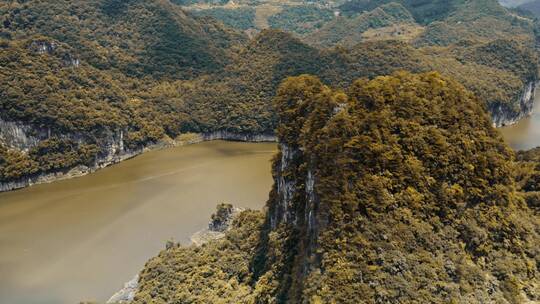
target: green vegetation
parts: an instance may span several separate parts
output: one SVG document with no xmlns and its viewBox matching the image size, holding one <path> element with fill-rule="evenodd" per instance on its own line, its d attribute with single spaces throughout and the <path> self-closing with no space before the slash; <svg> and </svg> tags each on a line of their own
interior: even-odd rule
<svg viewBox="0 0 540 304">
<path fill-rule="evenodd" d="M 81 59 L 100 69 L 117 69 L 129 76 L 146 76 L 180 78 L 187 78 L 204 73 L 212 72 L 222 67 L 228 60 L 227 47 L 243 39 L 239 35 L 209 20 L 201 22 L 165 1 L 149 1 L 133 0 L 129 1 L 107 0 L 75 1 L 60 0 L 52 2 L 37 1 L 12 1 L 0 4 L 0 17 L 3 21 L 2 35 L 15 39 L 21 37 L 27 37 L 32 34 L 40 34 L 69 45 L 78 51 Z"/>
<path fill-rule="evenodd" d="M 529 206 L 537 212 L 537 215 L 540 214 L 540 148 L 536 148 L 531 150 L 518 152 L 517 156 L 518 164 L 516 167 L 516 178 L 517 184 Z"/>
<path fill-rule="evenodd" d="M 130 151 L 189 132 L 227 131 L 246 134 L 273 133 L 278 123 L 271 102 L 279 84 L 284 78 L 305 73 L 316 75 L 334 87 L 348 87 L 356 78 L 372 78 L 402 70 L 424 72 L 435 70 L 460 82 L 479 97 L 479 102 L 493 112 L 499 109 L 516 115 L 520 111 L 517 101 L 527 83 L 537 79 L 537 55 L 534 48 L 536 26 L 533 21 L 485 0 L 462 3 L 456 1 L 451 13 L 441 15 L 436 22 L 418 24 L 419 8 L 411 2 L 390 3 L 375 1 L 371 10 L 351 17 L 332 18 L 329 11 L 310 4 L 288 6 L 270 19 L 275 26 L 306 31 L 303 40 L 277 30 L 265 30 L 251 39 L 208 17 L 197 16 L 165 1 L 144 1 L 136 0 L 46 1 L 30 0 L 0 4 L 0 118 L 28 125 L 40 139 L 67 138 L 76 144 L 75 150 L 86 150 L 85 145 L 96 147 L 97 159 L 110 153 L 108 144 L 123 134 L 124 148 Z M 53 172 L 62 169 L 39 162 L 37 170 L 6 169 L 10 181 L 36 172 Z M 248 1 L 237 3 L 247 14 L 228 16 L 241 27 L 255 4 Z M 320 41 L 332 47 L 326 50 L 303 41 Z M 89 159 L 82 159 L 68 164 L 87 164 Z M 451 27 L 461 36 L 452 38 Z M 66 159 L 85 154 L 71 153 Z"/>
<path fill-rule="evenodd" d="M 270 17 L 268 21 L 271 28 L 278 29 L 297 34 L 304 35 L 322 27 L 327 22 L 334 18 L 334 12 L 328 9 L 323 9 L 313 6 L 304 5 L 300 6 L 285 6 L 281 12 Z"/>
<path fill-rule="evenodd" d="M 79 165 L 91 166 L 95 163 L 99 150 L 97 146 L 92 144 L 79 144 L 71 140 L 52 137 L 39 143 L 39 145 L 33 148 L 27 153 L 23 153 L 14 149 L 9 149 L 0 143 L 0 179 L 6 181 L 15 180 L 41 173 L 57 172 L 72 168 Z"/>
<path fill-rule="evenodd" d="M 414 0 L 352 0 L 344 3 L 339 8 L 343 13 L 349 16 L 368 11 L 385 4 L 394 3 L 399 3 L 408 9 L 419 23 L 427 24 L 439 20 L 443 19 L 448 16 L 460 5 L 467 1 L 461 0 L 438 0 L 434 1 Z M 496 3 L 496 0 L 487 0 L 492 2 Z"/>
<path fill-rule="evenodd" d="M 249 264 L 259 241 L 258 231 L 264 219 L 263 213 L 256 211 L 245 211 L 234 220 L 232 230 L 227 232 L 224 238 L 211 242 L 200 247 L 185 247 L 173 246 L 148 262 L 140 276 L 140 288 L 135 297 L 134 303 L 153 303 L 157 304 L 174 303 L 245 303 L 252 290 L 248 284 L 251 279 Z"/>
<path fill-rule="evenodd" d="M 142 272 L 136 303 L 204 302 L 208 299 L 217 303 L 455 303 L 519 303 L 539 301 L 540 219 L 526 203 L 518 189 L 526 190 L 534 175 L 518 166 L 538 166 L 538 151 L 520 153 L 516 163 L 513 153 L 504 143 L 475 97 L 459 84 L 436 73 L 412 74 L 401 72 L 390 76 L 356 80 L 346 91 L 332 89 L 313 76 L 290 77 L 280 87 L 275 102 L 280 125 L 277 133 L 282 145 L 273 165 L 275 184 L 270 196 L 265 220 L 252 212 L 244 213 L 224 240 L 214 241 L 202 247 L 181 247 L 169 249 L 150 261 Z"/>
<path fill-rule="evenodd" d="M 212 17 L 222 22 L 226 25 L 236 29 L 245 30 L 251 29 L 255 27 L 254 21 L 255 17 L 255 9 L 251 7 L 242 7 L 233 9 L 216 7 L 216 8 L 207 9 L 203 10 L 193 11 L 194 14 L 200 16 L 207 16 Z"/>
<path fill-rule="evenodd" d="M 364 13 L 352 18 L 338 18 L 333 21 L 326 24 L 320 30 L 305 38 L 309 43 L 320 46 L 326 47 L 338 44 L 350 46 L 355 44 L 362 40 L 361 34 L 370 29 L 377 29 L 401 23 L 410 23 L 414 22 L 413 16 L 401 5 L 394 2 L 378 7 L 371 11 Z"/>
</svg>

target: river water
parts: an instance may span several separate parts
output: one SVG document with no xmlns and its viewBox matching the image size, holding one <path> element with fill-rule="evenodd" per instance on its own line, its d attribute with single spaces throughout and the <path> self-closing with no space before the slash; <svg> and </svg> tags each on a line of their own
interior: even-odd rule
<svg viewBox="0 0 540 304">
<path fill-rule="evenodd" d="M 505 127 L 499 129 L 507 142 L 511 147 L 517 150 L 526 150 L 540 146 L 540 91 L 537 89 L 535 97 L 535 103 L 532 115 L 519 121 L 517 124 Z"/>
<path fill-rule="evenodd" d="M 148 259 L 163 249 L 166 241 L 172 238 L 185 244 L 189 242 L 190 235 L 206 226 L 217 203 L 228 200 L 238 206 L 259 209 L 265 204 L 272 182 L 270 160 L 276 149 L 276 144 L 214 141 L 194 145 L 151 152 L 84 177 L 31 187 L 23 190 L 0 194 L 0 303 L 21 304 L 48 304 L 77 303 L 84 300 L 104 301 L 135 275 Z M 540 145 L 540 94 L 537 94 L 534 114 L 515 125 L 499 129 L 507 142 L 515 149 L 529 149 Z"/>
<path fill-rule="evenodd" d="M 38 185 L 18 191 L 0 194 L 0 303 L 13 304 L 48 304 L 77 303 L 84 300 L 105 301 L 140 270 L 146 261 L 164 248 L 166 241 L 172 238 L 183 243 L 188 243 L 190 235 L 206 226 L 217 203 L 227 201 L 241 207 L 263 208 L 272 184 L 270 160 L 277 146 L 269 143 L 244 143 L 216 141 L 194 145 L 151 152 L 83 177 L 44 185 Z"/>
</svg>

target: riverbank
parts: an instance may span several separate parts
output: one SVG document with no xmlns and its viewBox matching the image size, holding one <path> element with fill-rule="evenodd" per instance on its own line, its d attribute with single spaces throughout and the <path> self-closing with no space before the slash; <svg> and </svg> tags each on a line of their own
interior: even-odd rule
<svg viewBox="0 0 540 304">
<path fill-rule="evenodd" d="M 191 244 L 198 247 L 203 245 L 213 240 L 216 240 L 224 237 L 226 232 L 231 229 L 231 225 L 234 220 L 241 213 L 246 209 L 235 207 L 231 204 L 223 203 L 217 206 L 216 213 L 212 216 L 207 228 L 201 230 L 195 233 L 191 237 Z M 139 274 L 137 274 L 129 281 L 124 284 L 124 287 L 114 294 L 105 304 L 125 303 L 124 304 L 132 302 L 139 287 Z M 169 241 L 167 242 L 165 250 L 167 250 L 174 247 L 181 246 L 180 244 Z"/>
<path fill-rule="evenodd" d="M 216 211 L 216 204 L 223 201 L 234 202 L 236 206 L 259 211 L 263 208 L 272 186 L 271 162 L 278 146 L 274 143 L 251 143 L 215 140 L 178 147 L 154 150 L 82 177 L 29 187 L 20 190 L 0 193 L 0 234 L 5 244 L 0 259 L 0 303 L 23 304 L 56 303 L 61 304 L 77 303 L 84 301 L 91 303 L 104 303 L 140 270 L 147 261 L 163 250 L 168 240 L 189 244 L 194 233 L 208 226 L 209 217 Z"/>
<path fill-rule="evenodd" d="M 536 91 L 540 82 L 535 80 L 531 81 L 524 87 L 519 99 L 517 106 L 519 107 L 519 111 L 510 111 L 506 108 L 500 105 L 498 107 L 489 109 L 493 123 L 493 127 L 498 128 L 509 126 L 516 124 L 520 121 L 532 115 L 534 107 L 535 101 Z"/>
<path fill-rule="evenodd" d="M 5 182 L 0 182 L 0 192 L 4 192 L 22 189 L 34 185 L 50 183 L 57 181 L 81 177 L 129 159 L 133 158 L 146 152 L 156 150 L 195 144 L 208 141 L 220 140 L 246 142 L 276 142 L 276 138 L 274 135 L 262 134 L 241 134 L 224 131 L 218 131 L 209 133 L 189 133 L 183 134 L 175 139 L 168 138 L 154 144 L 149 145 L 137 150 L 127 151 L 123 150 L 120 154 L 110 155 L 96 161 L 95 165 L 90 167 L 84 166 L 78 166 L 65 171 L 35 175 L 15 181 Z"/>
</svg>

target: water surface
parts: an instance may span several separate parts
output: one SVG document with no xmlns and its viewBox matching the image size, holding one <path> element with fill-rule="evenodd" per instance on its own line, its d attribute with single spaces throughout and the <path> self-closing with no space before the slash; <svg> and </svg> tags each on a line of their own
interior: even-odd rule
<svg viewBox="0 0 540 304">
<path fill-rule="evenodd" d="M 276 144 L 260 144 L 216 141 L 189 146 L 151 152 L 84 177 L 31 187 L 23 190 L 0 194 L 0 303 L 27 304 L 39 303 L 48 304 L 77 303 L 82 300 L 104 301 L 136 274 L 146 261 L 164 247 L 165 242 L 172 238 L 183 243 L 189 242 L 189 236 L 206 225 L 218 202 L 228 201 L 242 207 L 261 208 L 266 200 L 271 186 L 270 160 L 276 148 Z M 534 114 L 514 125 L 499 129 L 506 141 L 515 149 L 529 149 L 540 145 L 540 94 L 536 94 Z"/>
<path fill-rule="evenodd" d="M 77 303 L 82 300 L 104 301 L 135 275 L 148 259 L 163 249 L 166 241 L 172 238 L 186 244 L 191 234 L 206 226 L 217 202 L 227 201 L 239 206 L 260 209 L 265 203 L 272 183 L 270 161 L 277 145 L 215 141 L 195 145 L 150 152 L 138 157 L 80 178 L 36 186 L 8 193 L 0 193 L 0 303 L 19 304 Z"/>
<path fill-rule="evenodd" d="M 532 115 L 519 121 L 518 123 L 511 126 L 504 127 L 499 129 L 507 142 L 511 147 L 517 150 L 526 150 L 540 146 L 540 91 L 537 89 L 535 97 L 535 103 Z"/>
</svg>

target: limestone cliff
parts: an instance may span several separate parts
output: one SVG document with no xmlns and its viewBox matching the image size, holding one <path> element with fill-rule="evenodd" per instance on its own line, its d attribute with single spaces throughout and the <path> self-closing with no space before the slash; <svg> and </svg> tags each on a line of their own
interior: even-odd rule
<svg viewBox="0 0 540 304">
<path fill-rule="evenodd" d="M 108 166 L 136 156 L 150 149 L 196 143 L 204 141 L 219 140 L 254 142 L 276 142 L 275 136 L 266 134 L 240 134 L 224 131 L 218 131 L 210 133 L 196 134 L 181 136 L 177 140 L 164 139 L 155 143 L 151 142 L 134 149 L 129 149 L 125 143 L 125 136 L 130 132 L 126 130 L 105 130 L 98 139 L 94 138 L 92 144 L 97 146 L 98 152 L 90 165 L 78 165 L 59 170 L 27 175 L 14 180 L 0 180 L 0 192 L 18 189 L 37 184 L 52 182 L 58 180 L 82 176 Z M 26 154 L 41 143 L 51 138 L 66 139 L 79 145 L 87 143 L 89 139 L 88 135 L 69 133 L 53 133 L 49 128 L 39 128 L 17 122 L 5 120 L 0 117 L 0 144 L 12 149 Z M 47 49 L 47 45 L 37 49 Z"/>
<path fill-rule="evenodd" d="M 509 109 L 508 106 L 498 105 L 493 106 L 489 110 L 492 117 L 494 127 L 501 127 L 511 125 L 516 123 L 520 120 L 528 116 L 532 113 L 534 107 L 535 95 L 538 82 L 534 80 L 527 83 L 522 92 L 513 109 Z"/>
</svg>

